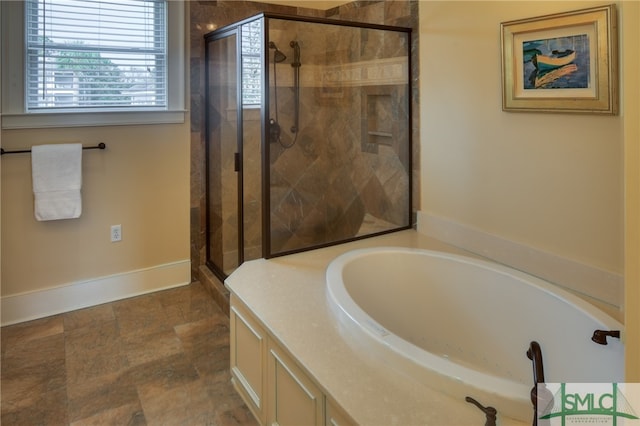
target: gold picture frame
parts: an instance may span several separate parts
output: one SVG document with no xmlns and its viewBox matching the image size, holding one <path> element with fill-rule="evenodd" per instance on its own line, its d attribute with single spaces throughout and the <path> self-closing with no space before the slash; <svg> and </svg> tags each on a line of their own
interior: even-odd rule
<svg viewBox="0 0 640 426">
<path fill-rule="evenodd" d="M 501 23 L 503 111 L 564 112 L 569 113 L 618 114 L 618 94 L 617 19 L 615 5 L 598 7 Z"/>
</svg>

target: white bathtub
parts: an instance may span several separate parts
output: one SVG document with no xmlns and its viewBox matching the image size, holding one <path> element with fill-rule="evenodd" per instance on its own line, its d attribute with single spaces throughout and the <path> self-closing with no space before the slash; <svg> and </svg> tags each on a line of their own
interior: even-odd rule
<svg viewBox="0 0 640 426">
<path fill-rule="evenodd" d="M 530 423 L 533 415 L 530 393 L 533 383 L 533 366 L 526 354 L 532 341 L 538 341 L 542 350 L 545 379 L 547 383 L 576 382 L 624 382 L 624 349 L 619 339 L 608 337 L 608 346 L 595 343 L 590 339 L 595 329 L 621 330 L 623 325 L 585 301 L 544 281 L 505 266 L 468 257 L 420 249 L 385 247 L 351 251 L 334 259 L 328 267 L 326 276 L 330 302 L 341 316 L 350 336 L 375 348 L 375 352 L 400 371 L 456 398 L 473 397 L 483 405 L 496 407 L 499 416 L 507 416 Z"/>
</svg>

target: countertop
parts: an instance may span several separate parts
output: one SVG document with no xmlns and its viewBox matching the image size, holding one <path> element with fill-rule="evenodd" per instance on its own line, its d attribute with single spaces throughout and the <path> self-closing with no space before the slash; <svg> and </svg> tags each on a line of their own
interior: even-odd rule
<svg viewBox="0 0 640 426">
<path fill-rule="evenodd" d="M 353 249 L 380 246 L 395 246 L 430 249 L 470 255 L 461 250 L 421 234 L 414 230 L 406 230 L 343 244 L 271 259 L 261 259 L 245 262 L 226 279 L 225 284 L 232 294 L 248 307 L 268 331 L 297 361 L 323 390 L 360 425 L 483 425 L 486 417 L 479 409 L 467 403 L 444 394 L 396 370 L 351 334 L 330 306 L 325 285 L 325 270 L 330 261 L 339 255 Z M 498 425 L 524 425 L 524 423 L 502 416 L 498 413 Z"/>
</svg>

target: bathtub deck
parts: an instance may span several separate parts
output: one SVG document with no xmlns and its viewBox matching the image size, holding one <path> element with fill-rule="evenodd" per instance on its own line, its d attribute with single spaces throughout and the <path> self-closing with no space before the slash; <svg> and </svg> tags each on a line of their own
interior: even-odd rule
<svg viewBox="0 0 640 426">
<path fill-rule="evenodd" d="M 263 259 L 246 262 L 227 279 L 224 285 L 250 309 L 263 325 L 297 360 L 306 371 L 359 425 L 484 425 L 484 414 L 466 402 L 454 399 L 394 370 L 350 335 L 334 314 L 329 304 L 325 287 L 325 270 L 330 261 L 340 254 L 353 249 L 377 246 L 396 246 L 432 249 L 456 253 L 464 253 L 457 249 L 422 235 L 412 229 L 345 244 L 267 260 Z M 524 423 L 497 414 L 501 425 L 524 425 Z"/>
</svg>

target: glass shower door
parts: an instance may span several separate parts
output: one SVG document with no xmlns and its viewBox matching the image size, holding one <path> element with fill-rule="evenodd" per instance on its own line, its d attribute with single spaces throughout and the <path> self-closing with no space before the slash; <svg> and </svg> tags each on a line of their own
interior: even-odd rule
<svg viewBox="0 0 640 426">
<path fill-rule="evenodd" d="M 237 31 L 230 31 L 208 40 L 206 46 L 207 79 L 206 84 L 206 120 L 207 180 L 207 264 L 218 277 L 223 279 L 242 263 L 242 239 L 240 197 L 241 174 L 239 172 L 239 130 L 237 56 Z"/>
<path fill-rule="evenodd" d="M 280 255 L 411 227 L 411 141 L 410 30 L 395 27 L 367 28 L 361 26 L 339 25 L 331 21 L 316 22 L 292 20 L 288 17 L 268 19 L 269 68 L 269 119 L 274 121 L 276 129 L 266 148 L 268 156 L 268 235 L 267 256 Z"/>
<path fill-rule="evenodd" d="M 411 33 L 409 28 L 364 25 L 332 20 L 295 19 L 289 16 L 261 14 L 206 34 L 206 91 L 207 225 L 207 264 L 222 280 L 245 261 L 263 257 L 267 258 L 410 228 L 412 223 L 411 100 L 410 52 Z"/>
</svg>

